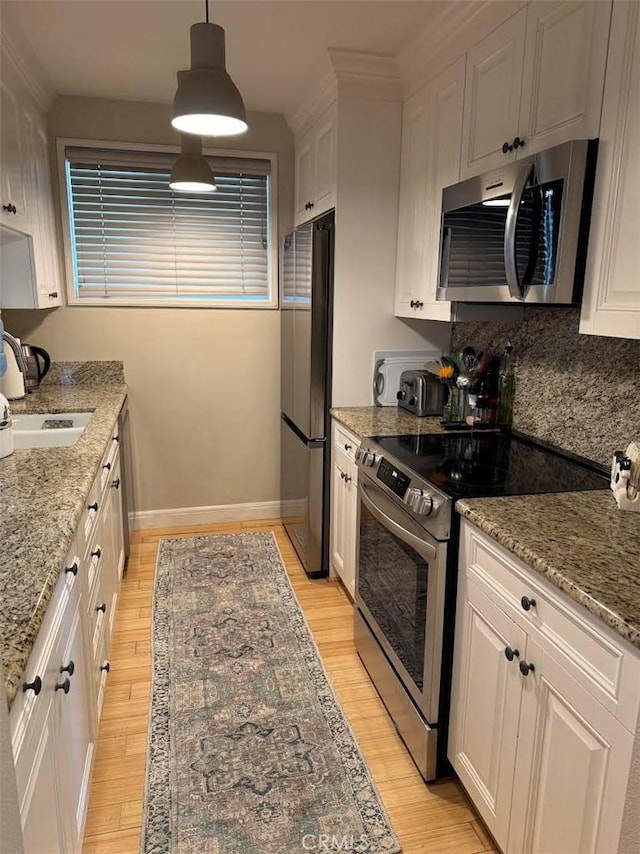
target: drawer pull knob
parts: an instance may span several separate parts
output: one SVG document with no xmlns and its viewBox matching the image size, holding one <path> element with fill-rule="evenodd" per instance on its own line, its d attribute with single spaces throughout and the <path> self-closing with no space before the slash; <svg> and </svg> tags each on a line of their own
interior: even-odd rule
<svg viewBox="0 0 640 854">
<path fill-rule="evenodd" d="M 67 672 L 71 677 L 74 673 L 75 669 L 75 665 L 72 659 L 67 666 L 60 666 L 60 674 Z"/>
<path fill-rule="evenodd" d="M 352 479 L 350 475 L 344 474 L 344 477 L 345 483 L 349 483 Z"/>
<path fill-rule="evenodd" d="M 507 645 L 504 652 L 505 656 L 509 661 L 513 661 L 515 657 L 518 658 L 520 654 L 518 649 L 513 649 Z"/>
<path fill-rule="evenodd" d="M 346 444 L 345 442 L 344 447 L 344 448 L 347 452 L 348 451 L 352 450 L 352 445 L 350 444 Z"/>
<path fill-rule="evenodd" d="M 107 660 L 107 662 L 101 666 L 100 667 L 100 671 L 102 671 L 108 673 L 110 672 L 110 664 Z"/>
<path fill-rule="evenodd" d="M 96 612 L 102 612 L 103 614 L 106 613 L 106 603 L 102 603 L 102 604 L 96 607 Z"/>
<path fill-rule="evenodd" d="M 55 685 L 55 691 L 62 690 L 65 695 L 69 693 L 70 687 L 70 680 L 67 676 L 62 682 Z"/>
<path fill-rule="evenodd" d="M 74 562 L 71 566 L 65 567 L 65 573 L 71 573 L 74 577 L 77 576 L 78 570 L 78 565 L 77 561 L 74 561 Z"/>
<path fill-rule="evenodd" d="M 111 463 L 107 463 L 103 465 L 103 470 L 110 471 L 111 467 Z"/>
<path fill-rule="evenodd" d="M 521 606 L 525 611 L 529 611 L 531 608 L 536 606 L 536 600 L 528 598 L 526 595 L 521 598 Z"/>
<path fill-rule="evenodd" d="M 505 154 L 509 153 L 509 152 L 513 151 L 513 145 L 511 145 L 506 140 L 503 144 L 502 148 L 502 152 Z"/>
<path fill-rule="evenodd" d="M 7 204 L 3 204 L 3 210 L 4 210 L 10 213 L 15 214 L 17 213 L 17 209 L 16 206 L 11 203 Z"/>
<path fill-rule="evenodd" d="M 24 692 L 32 690 L 36 696 L 41 692 L 42 688 L 42 679 L 37 675 L 31 683 L 24 682 L 22 687 Z"/>
<path fill-rule="evenodd" d="M 120 487 L 120 478 L 116 478 L 116 479 L 112 481 L 112 488 L 119 489 Z"/>
<path fill-rule="evenodd" d="M 92 510 L 96 512 L 98 511 L 98 503 L 94 501 L 94 502 L 88 505 L 87 504 L 87 508 L 90 512 Z"/>
<path fill-rule="evenodd" d="M 520 148 L 525 146 L 525 140 L 521 139 L 518 136 L 514 139 L 513 144 L 513 149 L 516 150 Z"/>
<path fill-rule="evenodd" d="M 57 291 L 52 291 L 54 292 L 51 292 L 47 295 L 52 299 L 57 299 L 59 295 Z"/>
<path fill-rule="evenodd" d="M 97 547 L 94 551 L 91 552 L 91 556 L 100 559 L 102 553 L 101 551 L 101 547 Z"/>
<path fill-rule="evenodd" d="M 119 436 L 114 436 L 113 438 L 113 442 L 118 443 L 119 443 Z"/>
<path fill-rule="evenodd" d="M 535 670 L 533 663 L 528 663 L 522 660 L 519 664 L 519 669 L 523 676 L 527 676 L 530 672 L 534 672 Z"/>
</svg>

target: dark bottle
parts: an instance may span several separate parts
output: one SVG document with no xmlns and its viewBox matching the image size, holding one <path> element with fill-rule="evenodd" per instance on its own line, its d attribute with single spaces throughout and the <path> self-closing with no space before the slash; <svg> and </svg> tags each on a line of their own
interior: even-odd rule
<svg viewBox="0 0 640 854">
<path fill-rule="evenodd" d="M 509 341 L 505 347 L 499 378 L 498 387 L 499 400 L 498 403 L 498 424 L 501 426 L 511 426 L 513 419 L 513 404 L 515 380 L 513 366 L 513 346 Z"/>
</svg>

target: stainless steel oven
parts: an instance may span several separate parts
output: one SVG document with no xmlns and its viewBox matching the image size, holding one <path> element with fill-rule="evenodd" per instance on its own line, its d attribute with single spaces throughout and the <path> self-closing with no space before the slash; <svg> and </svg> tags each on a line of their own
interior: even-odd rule
<svg viewBox="0 0 640 854">
<path fill-rule="evenodd" d="M 388 464 L 371 476 L 362 466 L 359 471 L 358 551 L 355 604 L 355 634 L 357 651 L 424 778 L 428 781 L 436 776 L 438 717 L 439 713 L 447 564 L 447 541 L 439 541 L 424 528 L 424 515 L 397 498 L 405 475 Z"/>
</svg>

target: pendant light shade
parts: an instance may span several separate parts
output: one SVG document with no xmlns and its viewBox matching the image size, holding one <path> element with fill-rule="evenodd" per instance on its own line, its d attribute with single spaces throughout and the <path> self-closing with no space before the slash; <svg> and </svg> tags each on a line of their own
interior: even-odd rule
<svg viewBox="0 0 640 854">
<path fill-rule="evenodd" d="M 204 136 L 228 136 L 242 133 L 248 129 L 244 104 L 241 94 L 226 71 L 225 62 L 225 33 L 222 27 L 209 23 L 196 23 L 190 27 L 191 53 L 191 68 L 180 81 L 173 104 L 172 125 L 183 133 Z"/>
<path fill-rule="evenodd" d="M 186 192 L 212 192 L 216 190 L 215 180 L 210 166 L 202 154 L 202 139 L 198 136 L 187 134 L 181 134 L 181 153 L 175 162 L 171 172 L 169 185 L 172 190 Z"/>
</svg>

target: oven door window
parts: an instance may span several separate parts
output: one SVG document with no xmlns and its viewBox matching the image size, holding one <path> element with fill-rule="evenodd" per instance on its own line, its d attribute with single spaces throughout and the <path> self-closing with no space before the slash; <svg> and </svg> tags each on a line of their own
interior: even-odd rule
<svg viewBox="0 0 640 854">
<path fill-rule="evenodd" d="M 358 593 L 390 646 L 420 691 L 424 691 L 424 676 L 429 564 L 415 549 L 398 538 L 384 526 L 361 504 L 360 512 Z"/>
</svg>

